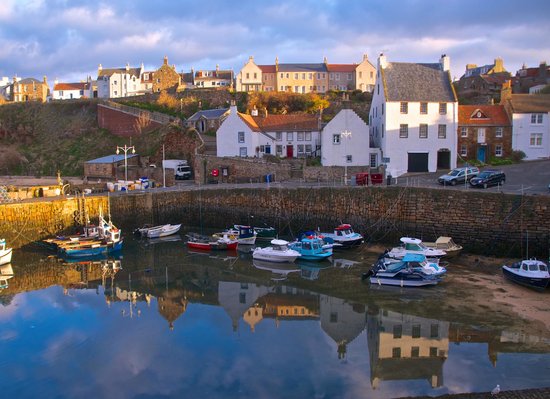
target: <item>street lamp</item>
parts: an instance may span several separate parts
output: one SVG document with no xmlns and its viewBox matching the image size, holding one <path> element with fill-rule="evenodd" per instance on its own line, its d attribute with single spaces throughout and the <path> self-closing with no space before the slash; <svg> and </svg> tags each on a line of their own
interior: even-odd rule
<svg viewBox="0 0 550 399">
<path fill-rule="evenodd" d="M 125 185 L 126 185 L 128 180 L 127 173 L 127 153 L 130 149 L 132 150 L 132 154 L 135 154 L 135 148 L 134 146 L 130 146 L 124 145 L 124 147 L 121 147 L 117 146 L 116 153 L 118 155 L 122 149 L 123 153 L 124 151 L 124 156 L 125 176 Z"/>
<path fill-rule="evenodd" d="M 347 144 L 348 139 L 352 137 L 352 132 L 347 129 L 341 132 L 341 136 L 344 138 L 345 152 L 344 159 L 345 157 L 345 166 L 344 164 L 345 169 L 344 180 L 345 185 L 349 184 L 348 183 L 347 162 L 348 164 Z"/>
</svg>

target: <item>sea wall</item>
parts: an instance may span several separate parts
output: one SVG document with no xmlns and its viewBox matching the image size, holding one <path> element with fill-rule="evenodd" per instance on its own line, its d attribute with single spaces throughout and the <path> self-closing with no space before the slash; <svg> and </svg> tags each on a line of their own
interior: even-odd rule
<svg viewBox="0 0 550 399">
<path fill-rule="evenodd" d="M 342 222 L 350 223 L 371 242 L 379 242 L 388 245 L 398 242 L 399 237 L 406 235 L 430 241 L 441 235 L 451 236 L 473 253 L 507 256 L 536 256 L 547 259 L 550 246 L 550 196 L 524 196 L 473 190 L 465 191 L 417 188 L 393 186 L 355 187 L 281 188 L 276 185 L 264 188 L 242 188 L 234 189 L 211 186 L 199 190 L 128 193 L 110 197 L 110 208 L 114 221 L 128 232 L 145 223 L 182 223 L 186 226 L 220 228 L 237 223 L 258 225 L 267 224 L 275 227 L 285 234 L 295 234 L 301 230 L 313 228 L 329 229 Z M 55 233 L 58 227 L 69 228 L 74 225 L 74 212 L 82 208 L 75 199 L 0 205 L 0 235 L 17 242 L 13 246 L 23 245 L 25 240 L 36 240 Z M 107 197 L 89 197 L 86 201 L 87 212 L 93 220 L 100 204 L 107 210 Z"/>
</svg>

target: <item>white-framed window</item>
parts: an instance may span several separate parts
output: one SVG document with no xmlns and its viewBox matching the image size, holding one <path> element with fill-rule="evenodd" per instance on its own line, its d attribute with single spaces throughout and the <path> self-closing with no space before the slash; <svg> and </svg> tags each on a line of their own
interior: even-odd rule
<svg viewBox="0 0 550 399">
<path fill-rule="evenodd" d="M 503 137 L 503 127 L 496 127 L 495 132 L 495 137 L 499 138 Z"/>
<path fill-rule="evenodd" d="M 408 112 L 408 103 L 406 102 L 401 102 L 400 105 L 400 113 L 403 114 L 407 114 Z"/>
<path fill-rule="evenodd" d="M 265 153 L 265 146 L 263 145 L 258 146 L 260 147 L 259 152 L 264 153 Z"/>
<path fill-rule="evenodd" d="M 276 141 L 282 141 L 282 134 L 284 133 L 280 132 L 276 132 Z"/>
<path fill-rule="evenodd" d="M 462 144 L 460 148 L 460 155 L 463 157 L 467 156 L 467 146 L 464 144 Z"/>
<path fill-rule="evenodd" d="M 340 134 L 333 134 L 333 144 L 338 145 L 341 143 L 341 138 Z"/>
<path fill-rule="evenodd" d="M 299 87 L 301 86 L 294 86 L 294 92 L 297 93 L 299 92 Z"/>
<path fill-rule="evenodd" d="M 539 113 L 540 114 L 531 114 L 531 124 L 542 124 L 543 122 L 543 114 Z"/>
<path fill-rule="evenodd" d="M 421 102 L 420 105 L 420 114 L 427 114 L 428 107 L 428 103 L 426 102 Z"/>
<path fill-rule="evenodd" d="M 312 145 L 310 144 L 306 144 L 305 146 L 305 150 L 306 154 L 311 154 L 312 152 Z"/>
<path fill-rule="evenodd" d="M 336 73 L 335 76 L 335 80 L 340 80 L 340 73 Z"/>
<path fill-rule="evenodd" d="M 298 147 L 298 154 L 299 156 L 303 156 L 304 154 L 304 145 L 302 144 L 300 144 L 296 147 Z"/>
<path fill-rule="evenodd" d="M 297 141 L 304 141 L 304 132 L 297 132 Z"/>
<path fill-rule="evenodd" d="M 440 124 L 439 126 L 438 124 L 438 138 L 441 139 L 445 139 L 446 137 L 446 127 L 448 127 L 444 124 Z"/>
<path fill-rule="evenodd" d="M 309 80 L 312 80 L 313 78 L 313 74 L 311 73 L 310 72 L 308 76 Z"/>
<path fill-rule="evenodd" d="M 350 154 L 346 155 L 346 163 L 351 163 L 353 162 L 352 155 L 348 155 Z"/>
<path fill-rule="evenodd" d="M 542 146 L 542 142 L 543 134 L 541 133 L 531 133 L 530 138 L 530 146 L 533 147 L 540 147 Z"/>
<path fill-rule="evenodd" d="M 245 141 L 245 133 L 243 131 L 239 131 L 241 132 L 238 132 L 238 143 L 244 143 Z"/>
<path fill-rule="evenodd" d="M 302 73 L 302 79 L 305 80 L 306 78 L 306 73 Z"/>
<path fill-rule="evenodd" d="M 299 74 L 297 73 L 294 74 L 294 78 L 296 81 L 299 77 Z"/>
<path fill-rule="evenodd" d="M 282 147 L 284 146 L 280 145 L 276 145 L 276 155 L 278 156 L 282 156 Z"/>
<path fill-rule="evenodd" d="M 286 137 L 287 141 L 293 141 L 293 132 L 287 132 Z"/>
<path fill-rule="evenodd" d="M 419 127 L 419 138 L 426 139 L 428 138 L 428 125 L 426 124 L 420 124 Z"/>
<path fill-rule="evenodd" d="M 374 168 L 378 166 L 377 163 L 377 154 L 375 153 L 371 154 L 370 155 L 369 167 Z"/>
<path fill-rule="evenodd" d="M 468 133 L 467 127 L 461 127 L 461 137 L 467 137 Z"/>
<path fill-rule="evenodd" d="M 439 114 L 443 115 L 446 114 L 447 114 L 447 103 L 440 103 L 439 106 Z"/>
<path fill-rule="evenodd" d="M 247 157 L 247 147 L 240 147 L 239 150 L 239 156 L 242 157 Z"/>
<path fill-rule="evenodd" d="M 400 124 L 399 135 L 400 138 L 407 138 L 408 136 L 408 124 Z"/>
<path fill-rule="evenodd" d="M 334 80 L 334 74 L 332 73 L 329 74 L 329 79 L 332 80 Z"/>
<path fill-rule="evenodd" d="M 280 76 L 281 79 L 284 78 L 284 73 L 281 73 Z"/>
<path fill-rule="evenodd" d="M 495 156 L 498 157 L 502 157 L 502 145 L 496 145 L 495 148 Z"/>
<path fill-rule="evenodd" d="M 311 141 L 312 139 L 312 133 L 310 132 L 305 132 L 305 141 Z"/>
<path fill-rule="evenodd" d="M 347 76 L 347 77 L 350 82 L 353 78 L 351 73 L 348 73 Z"/>
</svg>

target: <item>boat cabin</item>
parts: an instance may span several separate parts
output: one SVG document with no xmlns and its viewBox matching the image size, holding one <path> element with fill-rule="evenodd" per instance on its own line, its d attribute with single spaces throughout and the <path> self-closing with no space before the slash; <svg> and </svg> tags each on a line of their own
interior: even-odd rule
<svg viewBox="0 0 550 399">
<path fill-rule="evenodd" d="M 335 234 L 338 236 L 345 236 L 353 234 L 354 232 L 351 225 L 349 224 L 343 224 L 335 228 Z"/>
<path fill-rule="evenodd" d="M 286 251 L 289 249 L 288 246 L 289 242 L 285 240 L 275 239 L 271 241 L 271 244 L 273 248 L 273 250 L 282 251 Z"/>
<path fill-rule="evenodd" d="M 548 266 L 544 262 L 533 259 L 528 260 L 522 260 L 521 262 L 517 262 L 509 266 L 514 269 L 518 269 L 525 272 L 548 272 Z"/>
<path fill-rule="evenodd" d="M 422 242 L 420 239 L 406 237 L 402 237 L 400 240 L 403 244 L 405 250 L 410 251 L 423 251 L 427 248 L 426 247 Z"/>
</svg>

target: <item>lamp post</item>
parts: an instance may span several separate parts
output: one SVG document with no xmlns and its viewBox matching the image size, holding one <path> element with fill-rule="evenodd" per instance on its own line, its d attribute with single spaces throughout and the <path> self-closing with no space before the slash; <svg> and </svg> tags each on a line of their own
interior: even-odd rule
<svg viewBox="0 0 550 399">
<path fill-rule="evenodd" d="M 341 134 L 345 141 L 345 153 L 344 157 L 345 159 L 345 163 L 344 168 L 345 166 L 344 180 L 344 184 L 347 185 L 348 183 L 347 165 L 348 161 L 347 148 L 347 143 L 348 139 L 352 137 L 352 132 L 346 129 L 347 130 L 342 131 Z"/>
<path fill-rule="evenodd" d="M 122 150 L 124 152 L 124 156 L 125 176 L 125 185 L 126 185 L 128 180 L 127 175 L 127 153 L 130 149 L 132 150 L 132 154 L 135 154 L 135 148 L 134 146 L 130 146 L 124 145 L 124 147 L 121 147 L 117 146 L 116 152 L 117 156 Z"/>
</svg>

